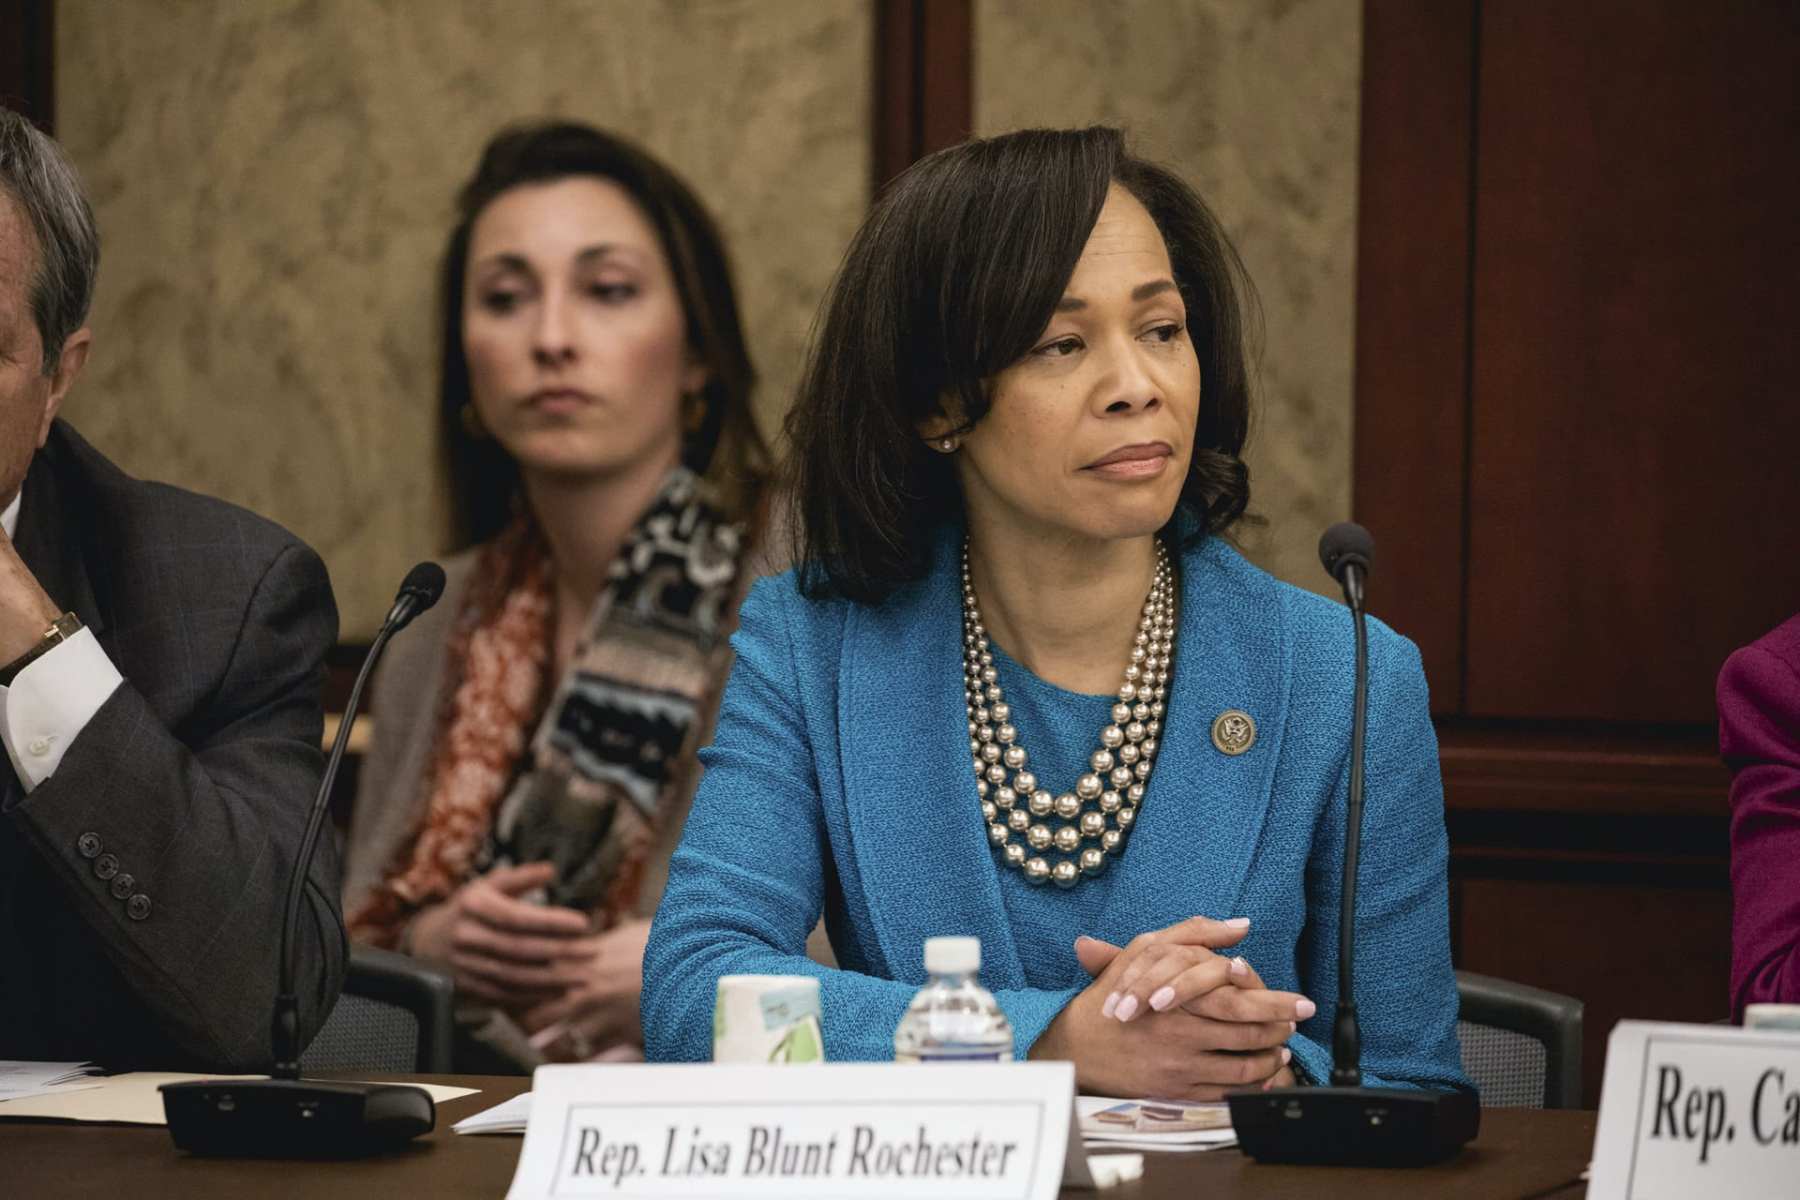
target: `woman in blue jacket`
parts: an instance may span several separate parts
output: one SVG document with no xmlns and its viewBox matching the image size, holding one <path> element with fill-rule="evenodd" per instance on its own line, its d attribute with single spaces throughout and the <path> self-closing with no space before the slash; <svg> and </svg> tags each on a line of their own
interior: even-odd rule
<svg viewBox="0 0 1800 1200">
<path fill-rule="evenodd" d="M 1085 1092 L 1215 1098 L 1227 1089 L 1328 1078 L 1352 682 L 1351 624 L 1341 606 L 1279 582 L 1247 563 L 1221 536 L 1246 512 L 1249 390 L 1239 309 L 1242 269 L 1212 214 L 1178 177 L 1126 154 L 1117 130 L 1026 131 L 965 144 L 920 161 L 886 192 L 853 242 L 827 303 L 790 425 L 799 568 L 756 585 L 742 610 L 735 666 L 646 956 L 642 1017 L 650 1059 L 707 1058 L 715 983 L 722 974 L 814 974 L 820 979 L 828 1058 L 887 1059 L 895 1026 L 923 977 L 922 943 L 935 934 L 973 934 L 1021 1056 L 1072 1059 Z M 1372 621 L 1368 779 L 1357 928 L 1363 1067 L 1369 1082 L 1462 1088 L 1447 932 L 1446 847 L 1436 749 L 1417 649 Z M 805 957 L 806 936 L 822 912 L 840 966 L 827 970 Z"/>
</svg>

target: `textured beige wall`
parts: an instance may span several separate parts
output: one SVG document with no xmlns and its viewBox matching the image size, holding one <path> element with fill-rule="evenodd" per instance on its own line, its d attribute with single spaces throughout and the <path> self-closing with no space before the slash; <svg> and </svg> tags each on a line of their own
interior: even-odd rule
<svg viewBox="0 0 1800 1200">
<path fill-rule="evenodd" d="M 1353 0 L 980 0 L 975 5 L 975 124 L 983 135 L 1033 125 L 1119 124 L 1127 129 L 1137 152 L 1175 167 L 1200 189 L 1225 222 L 1259 291 L 1266 323 L 1259 405 L 1251 439 L 1252 509 L 1269 519 L 1267 529 L 1247 531 L 1242 540 L 1258 562 L 1282 577 L 1323 592 L 1333 588 L 1316 563 L 1316 541 L 1323 528 L 1350 513 L 1354 243 L 1362 5 Z"/>
<path fill-rule="evenodd" d="M 518 0 L 237 0 L 221 4 L 61 0 L 57 23 L 57 131 L 86 178 L 105 239 L 93 361 L 65 411 L 88 437 L 132 472 L 224 496 L 280 520 L 324 553 L 336 586 L 347 638 L 370 634 L 407 565 L 442 548 L 445 512 L 435 461 L 435 265 L 455 192 L 491 131 L 513 118 L 565 114 L 636 136 L 684 173 L 721 219 L 731 244 L 752 347 L 765 381 L 759 403 L 770 431 L 792 388 L 812 311 L 867 201 L 871 15 L 863 0 Z"/>
</svg>

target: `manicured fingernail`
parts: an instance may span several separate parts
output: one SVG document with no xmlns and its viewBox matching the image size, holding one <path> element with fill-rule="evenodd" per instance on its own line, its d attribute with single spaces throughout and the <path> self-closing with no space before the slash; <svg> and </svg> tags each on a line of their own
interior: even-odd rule
<svg viewBox="0 0 1800 1200">
<path fill-rule="evenodd" d="M 1290 1049 L 1284 1047 L 1281 1052 L 1282 1056 L 1282 1063 L 1285 1065 L 1291 1061 L 1292 1053 Z"/>
<path fill-rule="evenodd" d="M 1289 1029 L 1291 1034 L 1297 1032 L 1297 1022 L 1289 1021 Z"/>
<path fill-rule="evenodd" d="M 1240 916 L 1228 919 L 1223 923 L 1228 927 L 1238 929 L 1248 928 L 1252 921 L 1247 917 Z"/>
<path fill-rule="evenodd" d="M 1174 999 L 1175 993 L 1172 986 L 1164 986 L 1150 997 L 1149 1004 L 1153 1010 L 1160 1012 L 1170 1007 Z"/>
<path fill-rule="evenodd" d="M 1240 977 L 1247 974 L 1249 969 L 1246 959 L 1241 956 L 1232 959 L 1229 968 L 1230 975 Z"/>
<path fill-rule="evenodd" d="M 1310 1018 L 1316 1013 L 1316 1005 L 1311 1000 L 1303 998 L 1296 1003 L 1296 1017 L 1302 1021 Z"/>
<path fill-rule="evenodd" d="M 1114 1016 L 1115 1012 L 1121 998 L 1119 993 L 1113 992 L 1107 998 L 1103 1005 L 1102 1011 L 1103 1017 L 1110 1018 Z"/>
<path fill-rule="evenodd" d="M 1128 1021 L 1138 1012 L 1139 1004 L 1135 995 L 1126 995 L 1118 1006 L 1115 1013 L 1118 1020 L 1122 1022 Z"/>
</svg>

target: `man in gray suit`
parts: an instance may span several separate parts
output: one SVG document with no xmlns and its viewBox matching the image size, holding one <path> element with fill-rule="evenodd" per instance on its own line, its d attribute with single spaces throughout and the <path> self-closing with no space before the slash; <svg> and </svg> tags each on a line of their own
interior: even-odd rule
<svg viewBox="0 0 1800 1200">
<path fill-rule="evenodd" d="M 320 689 L 324 656 L 336 637 L 336 612 L 324 566 L 312 551 L 279 527 L 226 503 L 127 477 L 55 416 L 93 342 L 85 323 L 99 255 L 92 215 L 73 171 L 53 142 L 15 113 L 0 107 L 0 576 L 0 735 L 9 763 L 0 767 L 0 1059 L 93 1059 L 106 1065 L 239 1070 L 267 1067 L 285 887 L 322 769 Z M 306 887 L 296 946 L 302 1036 L 309 1037 L 324 1020 L 342 984 L 346 953 L 335 851 L 326 837 Z"/>
</svg>

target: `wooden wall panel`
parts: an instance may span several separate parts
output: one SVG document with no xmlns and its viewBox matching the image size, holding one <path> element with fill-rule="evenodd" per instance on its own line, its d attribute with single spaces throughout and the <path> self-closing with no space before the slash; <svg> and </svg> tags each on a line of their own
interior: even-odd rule
<svg viewBox="0 0 1800 1200">
<path fill-rule="evenodd" d="M 1800 399 L 1800 339 L 1793 335 L 1792 285 L 1800 270 L 1794 215 L 1800 204 L 1794 132 L 1800 119 L 1800 8 L 1751 2 L 1699 5 L 1611 0 L 1577 5 L 1483 3 L 1479 41 L 1466 711 L 1473 716 L 1710 722 L 1714 675 L 1726 654 L 1800 608 Z"/>
<path fill-rule="evenodd" d="M 1377 539 L 1377 556 L 1369 587 L 1370 609 L 1420 644 L 1435 712 L 1461 710 L 1470 176 L 1475 0 L 1420 4 L 1406 0 L 1366 0 L 1364 21 L 1356 314 L 1353 513 Z"/>
<path fill-rule="evenodd" d="M 1724 820 L 1729 777 L 1719 758 L 1711 729 L 1569 728 L 1550 723 L 1525 728 L 1456 722 L 1440 724 L 1439 739 L 1447 808 L 1451 810 L 1549 814 L 1634 821 L 1653 816 Z"/>
<path fill-rule="evenodd" d="M 970 0 L 879 0 L 875 30 L 876 80 L 873 121 L 873 184 L 876 191 L 919 157 L 967 138 L 972 130 L 972 16 Z"/>
<path fill-rule="evenodd" d="M 46 131 L 54 131 L 54 0 L 0 0 L 0 103 L 25 115 Z"/>
<path fill-rule="evenodd" d="M 1359 233 L 1355 511 L 1381 541 L 1371 607 L 1420 642 L 1434 689 L 1451 845 L 1452 932 L 1458 966 L 1574 994 L 1586 1001 L 1586 1099 L 1597 1102 L 1606 1035 L 1621 1017 L 1711 1021 L 1727 1015 L 1730 938 L 1726 775 L 1716 758 L 1711 682 L 1723 655 L 1800 606 L 1800 409 L 1790 382 L 1799 367 L 1785 292 L 1800 269 L 1794 246 L 1797 12 L 1791 5 L 1600 1 L 1582 5 L 1367 0 Z"/>
</svg>

